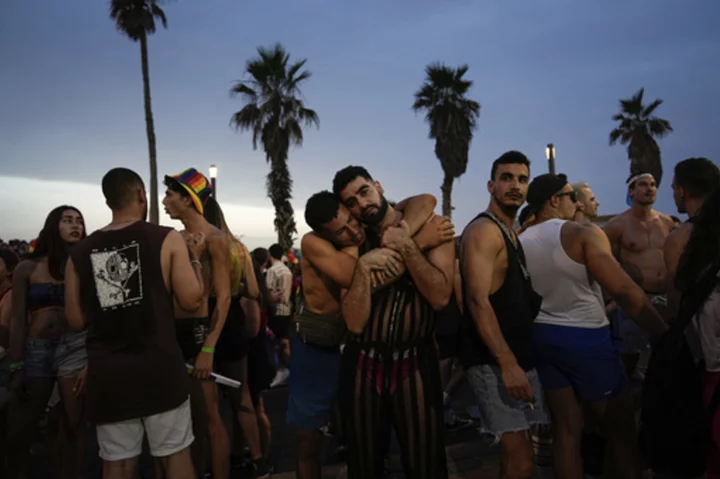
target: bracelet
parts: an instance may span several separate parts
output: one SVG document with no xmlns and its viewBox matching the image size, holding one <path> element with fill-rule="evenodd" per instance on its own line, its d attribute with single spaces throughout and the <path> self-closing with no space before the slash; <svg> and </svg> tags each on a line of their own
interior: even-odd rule
<svg viewBox="0 0 720 479">
<path fill-rule="evenodd" d="M 213 354 L 215 353 L 215 348 L 213 347 L 205 347 L 205 346 L 201 348 L 201 352 L 203 352 Z"/>
<path fill-rule="evenodd" d="M 20 360 L 21 361 L 16 361 L 10 364 L 9 367 L 10 372 L 13 373 L 17 371 L 22 370 L 24 366 L 24 361 Z"/>
<path fill-rule="evenodd" d="M 193 264 L 197 264 L 200 268 L 201 269 L 203 268 L 202 263 L 198 260 L 191 260 L 190 262 L 191 266 Z"/>
</svg>

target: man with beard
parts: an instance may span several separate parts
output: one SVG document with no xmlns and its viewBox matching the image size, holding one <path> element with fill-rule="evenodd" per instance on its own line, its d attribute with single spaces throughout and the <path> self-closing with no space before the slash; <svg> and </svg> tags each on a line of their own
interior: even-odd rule
<svg viewBox="0 0 720 479">
<path fill-rule="evenodd" d="M 143 435 L 147 435 L 150 453 L 156 460 L 156 471 L 169 478 L 190 479 L 195 478 L 189 447 L 194 439 L 190 414 L 189 381 L 174 331 L 173 300 L 188 311 L 200 307 L 204 295 L 200 263 L 196 258 L 205 250 L 203 237 L 187 236 L 188 243 L 173 229 L 147 223 L 147 199 L 142 179 L 134 172 L 123 167 L 109 170 L 102 180 L 102 190 L 112 214 L 112 222 L 73 248 L 65 270 L 65 309 L 68 323 L 74 330 L 82 330 L 87 323 L 89 330 L 87 345 L 88 364 L 87 385 L 89 406 L 96 426 L 100 456 L 103 460 L 103 477 L 125 479 L 135 478 L 143 444 Z"/>
<path fill-rule="evenodd" d="M 610 220 L 604 229 L 613 249 L 613 253 L 628 274 L 646 293 L 657 308 L 664 314 L 666 306 L 667 271 L 663 255 L 664 242 L 675 226 L 670 216 L 651 209 L 657 198 L 657 184 L 651 173 L 645 173 L 628 178 L 628 200 L 631 205 L 629 209 Z M 629 378 L 634 375 L 641 354 L 648 354 L 650 349 L 649 339 L 647 335 L 621 308 L 617 308 L 612 323 L 613 335 L 624 361 Z"/>
<path fill-rule="evenodd" d="M 582 479 L 583 475 L 581 464 L 581 443 L 583 420 L 582 405 L 586 405 L 604 423 L 610 454 L 608 478 L 634 478 L 638 467 L 631 399 L 627 392 L 624 367 L 613 344 L 605 312 L 602 288 L 611 293 L 630 316 L 657 338 L 667 327 L 644 293 L 622 269 L 613 257 L 607 238 L 597 226 L 571 221 L 577 210 L 577 199 L 572 187 L 565 180 L 549 173 L 535 178 L 529 186 L 525 216 L 532 218 L 526 231 L 519 236 L 526 255 L 528 272 L 536 290 L 542 297 L 542 305 L 533 325 L 533 355 L 553 420 L 554 469 L 558 477 Z"/>
<path fill-rule="evenodd" d="M 587 182 L 571 184 L 577 200 L 578 207 L 574 215 L 573 220 L 580 223 L 591 223 L 598 215 L 598 209 L 600 204 L 597 200 L 594 194 L 590 188 Z"/>
<path fill-rule="evenodd" d="M 389 444 L 390 426 L 394 427 L 400 447 L 405 472 L 408 477 L 440 479 L 448 477 L 443 432 L 443 409 L 437 353 L 433 337 L 435 312 L 447 305 L 453 290 L 454 270 L 454 244 L 451 240 L 424 253 L 412 239 L 409 227 L 402 214 L 388 204 L 382 187 L 363 167 L 349 166 L 335 174 L 333 190 L 355 217 L 369 226 L 366 230 L 366 240 L 360 248 L 360 254 L 379 247 L 395 250 L 406 265 L 407 273 L 385 289 L 372 293 L 372 268 L 364 261 L 359 260 L 353 274 L 352 284 L 342 301 L 342 313 L 350 334 L 343 354 L 340 378 L 340 396 L 347 424 L 348 477 L 374 479 L 381 475 Z"/>
<path fill-rule="evenodd" d="M 287 423 L 297 428 L 298 460 L 297 474 L 300 479 L 321 478 L 322 429 L 328 423 L 336 396 L 341 356 L 339 345 L 346 331 L 341 312 L 341 291 L 350 287 L 354 271 L 358 262 L 373 272 L 379 282 L 390 282 L 405 270 L 397 253 L 385 249 L 376 249 L 358 258 L 358 247 L 365 239 L 365 231 L 359 222 L 332 192 L 322 191 L 312 196 L 306 203 L 305 222 L 314 230 L 302 237 L 300 262 L 303 280 L 302 300 L 291 327 L 294 374 L 290 376 L 290 393 L 288 402 Z M 417 231 L 432 213 L 437 200 L 431 195 L 420 195 L 401 202 L 397 207 L 404 212 L 411 231 Z M 432 247 L 444 238 L 447 219 L 442 219 L 428 223 L 414 238 L 420 248 Z"/>
<path fill-rule="evenodd" d="M 667 316 L 669 320 L 673 319 L 678 310 L 680 295 L 675 286 L 675 278 L 680 259 L 690 236 L 696 216 L 701 206 L 705 200 L 716 188 L 720 187 L 720 172 L 717 166 L 707 158 L 690 158 L 680 162 L 675 166 L 672 186 L 673 190 L 673 196 L 678 212 L 688 214 L 688 220 L 669 235 L 664 244 L 664 258 L 667 270 L 667 291 L 668 301 Z"/>
<path fill-rule="evenodd" d="M 207 425 L 210 441 L 212 470 L 214 479 L 227 479 L 229 475 L 229 438 L 219 411 L 217 385 L 209 378 L 213 369 L 215 348 L 226 320 L 231 300 L 230 245 L 226 234 L 208 222 L 203 216 L 205 203 L 213 192 L 208 179 L 193 167 L 175 175 L 165 177 L 166 193 L 163 204 L 168 215 L 173 219 L 180 220 L 186 228 L 182 235 L 201 235 L 207 243 L 207 250 L 199 260 L 202 264 L 204 284 L 204 302 L 198 311 L 187 311 L 180 304 L 175 304 L 177 338 L 187 363 L 194 364 L 193 377 L 199 381 L 206 407 Z M 204 454 L 198 449 L 195 453 L 195 464 L 200 473 L 204 473 Z M 212 292 L 215 298 L 215 309 L 210 311 L 208 298 Z M 205 427 L 205 420 L 196 422 L 199 427 Z"/>
<path fill-rule="evenodd" d="M 508 151 L 493 162 L 490 181 L 486 184 L 491 197 L 488 209 L 469 223 L 462 236 L 460 260 L 464 309 L 461 356 L 469 380 L 477 397 L 484 431 L 494 436 L 501 446 L 501 477 L 519 479 L 530 478 L 533 471 L 533 451 L 528 432 L 532 425 L 546 423 L 541 385 L 535 367 L 532 354 L 532 326 L 541 300 L 534 291 L 526 270 L 524 253 L 513 228 L 517 211 L 525 201 L 528 187 L 530 162 L 525 155 L 517 151 Z"/>
</svg>

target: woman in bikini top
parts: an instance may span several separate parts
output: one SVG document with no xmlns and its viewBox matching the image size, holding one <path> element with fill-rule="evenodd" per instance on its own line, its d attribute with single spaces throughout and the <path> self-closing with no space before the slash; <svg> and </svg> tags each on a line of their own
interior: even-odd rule
<svg viewBox="0 0 720 479">
<path fill-rule="evenodd" d="M 12 396 L 10 403 L 8 431 L 8 477 L 25 476 L 30 466 L 29 453 L 40 414 L 44 411 L 56 383 L 62 400 L 67 433 L 65 438 L 58 438 L 57 444 L 67 448 L 62 463 L 58 468 L 59 477 L 77 477 L 82 451 L 80 437 L 83 429 L 80 403 L 77 399 L 76 383 L 85 369 L 86 361 L 85 340 L 86 332 L 77 333 L 69 332 L 64 313 L 64 271 L 70 247 L 86 237 L 84 221 L 81 213 L 74 207 L 63 205 L 51 211 L 28 259 L 17 265 L 13 273 L 12 312 L 10 342 Z"/>
</svg>

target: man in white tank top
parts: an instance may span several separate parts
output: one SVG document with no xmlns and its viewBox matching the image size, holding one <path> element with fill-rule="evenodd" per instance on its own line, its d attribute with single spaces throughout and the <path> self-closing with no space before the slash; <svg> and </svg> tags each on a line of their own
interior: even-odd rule
<svg viewBox="0 0 720 479">
<path fill-rule="evenodd" d="M 584 402 L 606 425 L 610 451 L 613 455 L 605 477 L 620 478 L 638 477 L 636 434 L 629 395 L 625 394 L 626 376 L 618 352 L 613 346 L 603 303 L 602 288 L 614 297 L 620 306 L 652 336 L 658 337 L 667 327 L 642 290 L 625 272 L 613 256 L 608 239 L 598 226 L 570 221 L 577 210 L 577 198 L 570 184 L 554 175 L 545 174 L 537 177 L 530 184 L 527 198 L 528 204 L 522 214 L 529 226 L 520 237 L 534 289 L 544 298 L 534 326 L 533 347 L 537 367 L 553 420 L 554 466 L 558 477 L 582 479 L 583 475 L 581 455 L 581 444 Z"/>
</svg>

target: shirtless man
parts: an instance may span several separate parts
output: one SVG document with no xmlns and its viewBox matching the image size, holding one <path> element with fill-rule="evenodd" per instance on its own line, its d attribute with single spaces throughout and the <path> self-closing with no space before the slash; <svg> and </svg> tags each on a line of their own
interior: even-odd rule
<svg viewBox="0 0 720 479">
<path fill-rule="evenodd" d="M 321 478 L 322 427 L 327 425 L 336 396 L 341 355 L 338 346 L 346 330 L 340 307 L 341 291 L 350 287 L 357 262 L 358 247 L 365 239 L 365 231 L 360 223 L 332 192 L 322 191 L 312 196 L 306 204 L 305 221 L 314 230 L 302 238 L 301 247 L 302 253 L 300 261 L 303 279 L 303 298 L 291 328 L 294 369 L 299 372 L 290 376 L 290 393 L 287 417 L 287 423 L 297 428 L 298 459 L 297 474 L 300 479 L 317 479 Z M 437 200 L 432 195 L 421 195 L 402 202 L 398 207 L 405 211 L 411 229 L 417 230 L 431 214 Z M 360 261 L 378 272 L 386 272 L 389 277 L 405 268 L 389 251 L 376 250 L 373 254 L 365 254 Z M 423 247 L 442 240 L 437 238 L 441 225 L 448 221 L 443 219 L 429 223 L 416 235 L 415 240 Z M 445 228 L 441 233 L 447 235 Z"/>
<path fill-rule="evenodd" d="M 628 181 L 628 197 L 632 204 L 631 208 L 610 220 L 604 229 L 609 240 L 615 257 L 628 274 L 648 295 L 662 314 L 666 305 L 667 271 L 663 255 L 664 242 L 675 226 L 670 216 L 651 209 L 657 198 L 657 186 L 652 174 L 646 173 L 631 177 Z M 648 353 L 650 345 L 648 335 L 619 307 L 615 312 L 612 323 L 613 335 L 620 351 L 629 377 L 634 375 L 641 353 Z"/>
<path fill-rule="evenodd" d="M 577 200 L 573 188 L 564 179 L 545 173 L 534 178 L 529 187 L 527 207 L 535 218 L 520 238 L 527 260 L 527 267 L 535 289 L 542 297 L 542 305 L 533 325 L 533 355 L 553 420 L 553 455 L 556 478 L 582 479 L 581 443 L 583 420 L 582 406 L 587 406 L 604 425 L 608 440 L 609 458 L 607 476 L 616 479 L 638 477 L 637 451 L 631 399 L 627 392 L 624 367 L 612 342 L 602 295 L 603 288 L 615 297 L 629 314 L 657 338 L 667 327 L 644 293 L 622 269 L 613 257 L 607 238 L 597 226 L 570 221 L 577 210 Z"/>
<path fill-rule="evenodd" d="M 442 394 L 437 352 L 433 336 L 435 312 L 447 306 L 453 289 L 455 253 L 452 240 L 425 252 L 413 241 L 409 226 L 400 213 L 389 205 L 381 185 L 362 167 L 350 166 L 336 173 L 332 189 L 356 218 L 369 225 L 360 253 L 391 254 L 405 263 L 408 272 L 391 285 L 373 294 L 372 282 L 373 265 L 361 257 L 353 274 L 352 284 L 342 301 L 342 313 L 350 334 L 343 354 L 340 390 L 340 395 L 347 427 L 348 479 L 375 479 L 381 475 L 389 444 L 390 426 L 394 427 L 399 444 L 406 476 L 418 479 L 442 479 L 448 476 L 444 443 Z"/>
<path fill-rule="evenodd" d="M 574 216 L 573 220 L 580 223 L 591 223 L 598 215 L 598 209 L 600 204 L 597 200 L 593 192 L 590 188 L 587 182 L 582 182 L 571 185 L 575 194 L 578 206 Z"/>
<path fill-rule="evenodd" d="M 675 279 L 679 261 L 692 231 L 694 219 L 704 201 L 716 188 L 720 187 L 720 172 L 717 166 L 707 158 L 690 158 L 680 162 L 675 166 L 672 186 L 674 199 L 678 212 L 688 214 L 688 220 L 670 234 L 664 243 L 664 258 L 667 271 L 667 295 L 668 299 L 667 316 L 668 322 L 673 319 L 678 310 L 680 296 L 675 286 Z"/>
<path fill-rule="evenodd" d="M 125 168 L 114 168 L 103 177 L 102 186 L 107 205 L 112 211 L 112 221 L 73 248 L 65 270 L 66 294 L 65 309 L 69 326 L 77 332 L 88 326 L 88 399 L 97 433 L 100 456 L 103 460 L 103 477 L 110 479 L 130 479 L 135 477 L 146 433 L 151 454 L 155 459 L 157 476 L 178 479 L 195 479 L 189 446 L 194 441 L 189 398 L 190 382 L 174 332 L 172 300 L 189 310 L 200 308 L 203 298 L 203 285 L 200 262 L 196 259 L 205 250 L 202 236 L 186 236 L 187 244 L 175 230 L 146 222 L 148 204 L 144 185 L 138 174 Z"/>
<path fill-rule="evenodd" d="M 529 179 L 529 161 L 525 155 L 516 151 L 508 151 L 494 161 L 487 187 L 491 197 L 488 209 L 469 223 L 462 236 L 460 260 L 464 309 L 462 328 L 461 358 L 466 369 L 466 374 L 478 399 L 483 430 L 494 436 L 501 446 L 501 478 L 506 479 L 529 479 L 533 473 L 533 449 L 528 432 L 532 425 L 548 423 L 543 404 L 543 393 L 532 355 L 532 328 L 542 300 L 534 291 L 526 272 L 524 253 L 513 228 L 517 212 L 526 199 Z"/>
<path fill-rule="evenodd" d="M 203 304 L 197 311 L 187 311 L 179 304 L 175 303 L 177 338 L 187 364 L 194 364 L 193 375 L 200 383 L 207 410 L 207 424 L 210 440 L 213 477 L 217 479 L 229 479 L 229 439 L 219 411 L 217 385 L 209 378 L 213 368 L 215 347 L 222 331 L 230 306 L 231 297 L 230 246 L 227 235 L 207 222 L 203 215 L 205 203 L 213 192 L 208 179 L 193 167 L 175 175 L 165 177 L 166 193 L 163 204 L 169 216 L 182 222 L 185 227 L 183 234 L 202 235 L 207 243 L 207 252 L 199 259 L 202 264 L 204 282 L 205 286 Z M 201 453 L 196 452 L 195 465 L 200 473 L 204 473 L 203 466 L 204 461 Z M 215 311 L 208 311 L 208 297 L 211 293 L 216 297 Z M 202 428 L 205 424 L 196 424 Z"/>
</svg>

